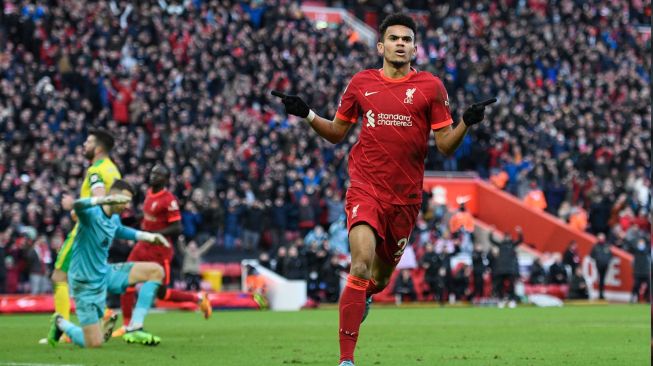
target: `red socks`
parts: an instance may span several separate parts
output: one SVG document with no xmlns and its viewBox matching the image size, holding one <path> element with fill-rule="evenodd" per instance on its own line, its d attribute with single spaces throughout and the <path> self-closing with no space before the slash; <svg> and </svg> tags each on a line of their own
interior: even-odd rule
<svg viewBox="0 0 653 366">
<path fill-rule="evenodd" d="M 366 289 L 366 296 L 374 295 L 375 294 L 380 292 L 381 291 L 377 288 L 377 284 L 373 277 L 369 281 L 369 283 Z"/>
<path fill-rule="evenodd" d="M 121 300 L 120 298 L 122 312 L 123 316 L 123 323 L 126 327 L 129 324 L 132 316 L 132 312 L 136 301 L 136 292 L 135 287 L 131 286 L 127 288 L 125 293 L 121 295 Z"/>
<path fill-rule="evenodd" d="M 163 300 L 171 301 L 176 302 L 193 302 L 197 303 L 199 300 L 198 294 L 193 292 L 177 290 L 173 289 L 167 289 L 165 296 Z"/>
<path fill-rule="evenodd" d="M 350 275 L 347 278 L 347 283 L 340 299 L 339 308 L 339 331 L 340 353 L 340 361 L 349 360 L 353 362 L 354 358 L 353 356 L 358 336 L 360 326 L 365 308 L 366 290 L 370 281 Z"/>
</svg>

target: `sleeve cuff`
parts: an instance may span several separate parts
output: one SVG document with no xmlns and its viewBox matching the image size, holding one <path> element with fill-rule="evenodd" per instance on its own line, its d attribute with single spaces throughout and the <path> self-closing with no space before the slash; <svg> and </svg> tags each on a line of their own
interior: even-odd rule
<svg viewBox="0 0 653 366">
<path fill-rule="evenodd" d="M 180 215 L 177 215 L 170 217 L 168 220 L 169 223 L 175 222 L 181 220 L 181 216 Z"/>
<path fill-rule="evenodd" d="M 453 120 L 450 118 L 444 121 L 435 123 L 431 123 L 431 128 L 432 130 L 436 130 L 447 126 L 453 124 Z"/>
<path fill-rule="evenodd" d="M 343 114 L 339 112 L 336 112 L 336 117 L 342 120 L 347 121 L 351 123 L 356 123 L 357 119 L 356 117 L 351 118 L 346 116 Z"/>
</svg>

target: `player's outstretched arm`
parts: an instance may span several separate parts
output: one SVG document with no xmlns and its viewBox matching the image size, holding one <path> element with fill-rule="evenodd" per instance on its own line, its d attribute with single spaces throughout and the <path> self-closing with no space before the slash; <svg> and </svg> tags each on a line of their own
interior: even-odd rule
<svg viewBox="0 0 653 366">
<path fill-rule="evenodd" d="M 121 204 L 126 203 L 131 201 L 131 197 L 119 194 L 110 196 L 98 197 L 84 198 L 75 200 L 73 204 L 73 212 L 79 221 L 85 224 L 91 224 L 92 218 L 91 212 L 87 209 L 100 205 L 106 205 Z"/>
<path fill-rule="evenodd" d="M 166 238 L 162 234 L 158 233 L 154 233 L 142 231 L 137 231 L 136 235 L 136 239 L 140 241 L 144 241 L 148 242 L 152 244 L 161 245 L 166 247 L 170 247 L 170 244 Z"/>
<path fill-rule="evenodd" d="M 305 119 L 312 129 L 322 137 L 328 141 L 335 144 L 341 142 L 347 134 L 353 124 L 335 117 L 332 121 L 321 117 L 314 113 L 310 108 L 299 96 L 291 95 L 287 95 L 281 92 L 275 90 L 270 93 L 274 96 L 279 97 L 284 105 L 287 114 L 294 115 Z"/>
<path fill-rule="evenodd" d="M 326 140 L 334 144 L 340 143 L 347 135 L 349 130 L 354 124 L 350 122 L 342 120 L 336 117 L 331 121 L 325 118 L 315 115 L 315 118 L 311 121 L 306 120 L 313 130 Z"/>
<path fill-rule="evenodd" d="M 143 231 L 137 230 L 130 227 L 124 226 L 120 225 L 116 231 L 115 238 L 120 239 L 134 241 L 143 241 L 168 247 L 170 247 L 168 240 L 162 235 L 158 233 L 154 233 Z"/>
<path fill-rule="evenodd" d="M 483 120 L 484 116 L 485 107 L 497 101 L 496 97 L 474 104 L 465 110 L 461 121 L 457 124 L 455 128 L 448 126 L 435 131 L 436 145 L 441 153 L 448 156 L 452 155 L 458 147 L 462 141 L 469 128 Z"/>
<path fill-rule="evenodd" d="M 122 204 L 127 203 L 131 201 L 131 197 L 124 195 L 118 194 L 100 197 L 83 198 L 75 200 L 73 204 L 73 208 L 75 212 L 79 214 L 80 211 L 84 210 L 97 205 L 109 205 Z"/>
</svg>

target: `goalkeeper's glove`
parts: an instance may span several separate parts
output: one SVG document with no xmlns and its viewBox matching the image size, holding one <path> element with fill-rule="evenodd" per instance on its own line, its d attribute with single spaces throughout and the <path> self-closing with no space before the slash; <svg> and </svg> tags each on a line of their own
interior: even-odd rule
<svg viewBox="0 0 653 366">
<path fill-rule="evenodd" d="M 170 245 L 167 239 L 162 234 L 158 233 L 154 233 L 142 231 L 138 231 L 136 235 L 136 239 L 140 241 L 143 241 L 148 242 L 154 244 L 158 244 L 162 245 L 166 247 L 170 247 Z"/>
<path fill-rule="evenodd" d="M 470 127 L 482 121 L 484 117 L 484 110 L 487 105 L 497 102 L 497 98 L 492 98 L 484 101 L 472 104 L 472 106 L 466 109 L 463 114 L 463 121 L 466 126 Z"/>
<path fill-rule="evenodd" d="M 293 95 L 287 95 L 278 91 L 274 90 L 270 92 L 274 96 L 279 97 L 284 105 L 287 114 L 294 115 L 306 119 L 311 122 L 315 116 L 315 114 L 303 100 L 299 96 Z"/>
<path fill-rule="evenodd" d="M 91 198 L 91 205 L 108 205 L 123 204 L 131 202 L 132 198 L 129 196 L 121 194 L 114 194 L 100 197 L 95 197 Z"/>
</svg>

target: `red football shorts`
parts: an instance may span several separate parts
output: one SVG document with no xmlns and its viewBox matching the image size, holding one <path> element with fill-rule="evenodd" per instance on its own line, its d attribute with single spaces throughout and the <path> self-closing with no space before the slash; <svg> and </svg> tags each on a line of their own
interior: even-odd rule
<svg viewBox="0 0 653 366">
<path fill-rule="evenodd" d="M 347 223 L 349 232 L 353 226 L 364 222 L 369 225 L 375 230 L 379 240 L 376 246 L 376 255 L 386 263 L 393 266 L 398 263 L 404 251 L 417 218 L 420 208 L 420 204 L 410 205 L 395 205 L 379 201 L 363 190 L 356 188 L 349 188 L 347 192 L 345 208 L 347 215 Z"/>
<path fill-rule="evenodd" d="M 170 263 L 174 254 L 172 248 L 162 246 L 139 242 L 133 248 L 127 260 L 129 262 L 155 262 L 159 264 L 164 268 L 165 276 L 163 283 L 164 285 L 168 285 L 170 280 Z"/>
</svg>

